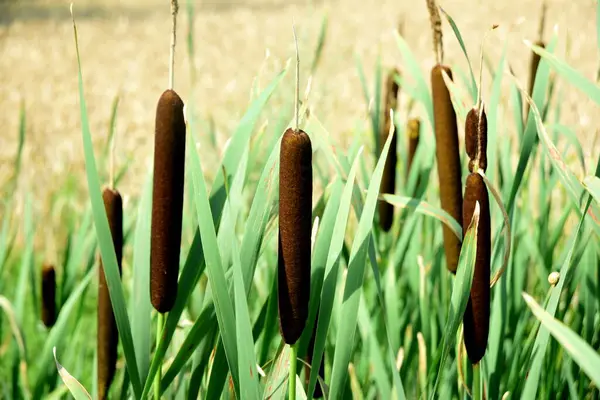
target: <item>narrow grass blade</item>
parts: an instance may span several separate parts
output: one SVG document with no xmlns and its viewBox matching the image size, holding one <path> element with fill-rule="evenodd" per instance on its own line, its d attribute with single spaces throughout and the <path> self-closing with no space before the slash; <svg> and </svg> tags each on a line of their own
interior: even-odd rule
<svg viewBox="0 0 600 400">
<path fill-rule="evenodd" d="M 465 57 L 469 67 L 470 75 L 470 91 L 474 105 L 477 101 L 477 86 L 470 59 L 469 59 L 463 39 L 459 29 L 453 19 L 443 8 L 439 7 L 449 23 L 457 39 Z"/>
<path fill-rule="evenodd" d="M 540 327 L 535 340 L 529 363 L 528 375 L 522 395 L 523 398 L 536 398 L 544 358 L 548 344 L 549 338 L 549 332 L 545 327 Z M 588 207 L 592 199 L 589 198 L 583 212 L 578 225 L 572 235 L 568 251 L 560 270 L 560 274 L 561 278 L 556 286 L 551 289 L 549 300 L 545 308 L 546 312 L 553 318 L 557 310 L 560 297 L 566 279 L 572 266 L 572 260 L 575 248 L 579 240 L 582 227 Z"/>
<path fill-rule="evenodd" d="M 337 398 L 342 395 L 343 389 L 347 376 L 347 370 L 354 344 L 358 314 L 359 303 L 366 265 L 367 250 L 371 239 L 371 231 L 384 164 L 388 154 L 392 137 L 393 131 L 388 137 L 371 179 L 364 208 L 360 219 L 357 233 L 354 240 L 351 252 L 343 298 L 339 329 L 337 334 L 336 347 L 333 364 L 330 393 L 332 398 Z"/>
<path fill-rule="evenodd" d="M 33 393 L 36 393 L 45 385 L 47 376 L 52 360 L 52 349 L 55 347 L 60 347 L 67 338 L 68 321 L 74 308 L 80 304 L 80 299 L 83 293 L 87 288 L 93 276 L 97 275 L 97 268 L 92 268 L 73 291 L 71 295 L 62 307 L 59 314 L 56 322 L 45 341 L 41 352 L 36 362 L 35 366 L 38 372 L 35 382 L 36 388 Z"/>
<path fill-rule="evenodd" d="M 80 112 L 86 171 L 89 193 L 94 214 L 94 222 L 110 296 L 127 367 L 136 398 L 141 397 L 142 388 L 136 360 L 135 352 L 119 270 L 117 264 L 116 255 L 102 198 L 89 125 L 85 98 L 83 88 L 83 79 L 77 39 L 77 30 L 73 15 L 73 24 L 78 66 Z"/>
<path fill-rule="evenodd" d="M 33 285 L 28 291 L 28 279 L 33 263 L 34 230 L 33 223 L 32 198 L 31 194 L 27 192 L 25 200 L 24 230 L 25 244 L 25 248 L 22 256 L 14 302 L 15 315 L 19 323 L 22 324 L 25 317 L 25 301 L 30 293 L 29 290 L 35 291 Z"/>
<path fill-rule="evenodd" d="M 502 85 L 503 72 L 505 67 L 508 40 L 506 41 L 501 58 L 493 78 L 492 89 L 489 100 L 487 109 L 488 129 L 488 162 L 491 167 L 486 173 L 491 182 L 495 182 L 496 175 L 498 171 L 498 154 L 499 150 L 497 145 L 499 137 L 498 134 L 498 114 Z"/>
<path fill-rule="evenodd" d="M 324 14 L 322 20 L 318 39 L 310 69 L 311 76 L 314 75 L 321 59 L 322 54 L 326 39 L 328 24 L 328 14 Z"/>
<path fill-rule="evenodd" d="M 598 204 L 600 205 L 600 179 L 597 177 L 593 176 L 589 176 L 584 179 L 584 186 L 593 197 Z"/>
<path fill-rule="evenodd" d="M 152 177 L 148 176 L 138 208 L 133 247 L 133 276 L 131 305 L 132 325 L 132 336 L 135 347 L 137 360 L 141 381 L 145 382 L 150 364 L 150 353 L 152 336 L 151 321 L 152 308 L 149 296 L 150 290 L 149 286 L 150 282 L 150 230 L 152 195 Z M 147 169 L 152 172 L 152 167 Z"/>
<path fill-rule="evenodd" d="M 419 63 L 411 51 L 409 46 L 399 33 L 396 30 L 395 35 L 396 43 L 402 55 L 404 63 L 412 77 L 416 82 L 416 91 L 418 96 L 416 100 L 420 101 L 424 106 L 428 116 L 430 124 L 430 126 L 433 126 L 433 105 L 429 89 Z"/>
<path fill-rule="evenodd" d="M 320 365 L 323 356 L 327 334 L 332 315 L 338 277 L 340 256 L 344 245 L 344 239 L 350 210 L 353 191 L 361 150 L 355 159 L 343 190 L 339 208 L 336 218 L 326 264 L 323 285 L 320 294 L 319 317 L 317 324 L 317 331 L 313 355 L 313 365 Z M 317 381 L 318 369 L 311 369 L 308 392 L 311 396 L 314 391 Z"/>
<path fill-rule="evenodd" d="M 54 358 L 59 375 L 73 397 L 77 400 L 91 400 L 92 398 L 81 383 L 68 372 L 59 362 L 56 355 L 56 347 L 54 347 L 53 352 Z"/>
<path fill-rule="evenodd" d="M 228 180 L 232 179 L 237 169 L 245 149 L 247 149 L 250 138 L 262 110 L 284 76 L 286 72 L 286 69 L 278 74 L 257 99 L 253 101 L 248 110 L 242 118 L 236 130 L 233 135 L 225 153 L 220 170 L 225 170 Z M 215 208 L 215 204 L 223 204 L 226 196 L 225 187 L 225 179 L 222 173 L 218 173 L 215 177 L 210 194 L 210 202 L 211 208 Z M 213 216 L 213 221 L 218 222 L 221 214 L 216 212 Z"/>
<path fill-rule="evenodd" d="M 429 374 L 429 382 L 435 377 L 435 382 L 429 398 L 435 400 L 438 387 L 442 379 L 445 364 L 450 350 L 454 345 L 454 341 L 465 311 L 470 293 L 473 276 L 477 243 L 477 232 L 479 220 L 479 206 L 477 205 L 470 225 L 465 237 L 461 250 L 457 272 L 453 287 L 450 306 L 445 326 L 443 332 L 441 352 L 439 354 L 439 361 L 432 364 Z"/>
<path fill-rule="evenodd" d="M 27 379 L 27 373 L 28 369 L 27 360 L 27 353 L 22 329 L 17 321 L 14 309 L 6 297 L 0 295 L 0 308 L 2 308 L 9 322 L 10 327 L 18 349 L 20 361 L 19 362 L 19 371 L 21 375 L 21 380 L 26 396 L 30 396 Z"/>
<path fill-rule="evenodd" d="M 448 226 L 458 238 L 462 240 L 462 227 L 455 219 L 442 209 L 434 206 L 420 199 L 388 194 L 384 194 L 379 196 L 380 198 L 393 205 L 400 208 L 413 210 L 413 211 L 436 219 Z"/>
<path fill-rule="evenodd" d="M 287 379 L 289 375 L 290 352 L 291 348 L 285 344 L 277 355 L 273 365 L 269 373 L 265 386 L 264 399 L 275 400 L 284 399 L 287 391 Z"/>
<path fill-rule="evenodd" d="M 246 296 L 246 291 L 243 280 L 243 274 L 237 242 L 235 234 L 230 236 L 232 243 L 233 273 L 234 289 L 235 319 L 237 335 L 238 362 L 239 370 L 238 374 L 240 381 L 240 393 L 244 393 L 244 398 L 257 400 L 261 398 L 261 388 L 259 384 L 254 342 L 253 335 L 248 333 L 252 332 L 252 329 Z M 228 203 L 231 209 L 231 196 L 228 196 Z M 233 230 L 235 233 L 235 222 L 233 221 Z"/>
<path fill-rule="evenodd" d="M 208 197 L 200 160 L 194 145 L 196 140 L 193 130 L 188 137 L 191 158 L 197 215 L 204 253 L 209 282 L 213 295 L 217 319 L 230 370 L 231 370 L 237 394 L 239 391 L 238 358 L 236 342 L 236 330 L 234 310 L 230 298 L 225 276 L 225 271 L 221 262 L 215 228 L 212 221 L 204 216 L 213 215 Z"/>
<path fill-rule="evenodd" d="M 518 165 L 512 182 L 509 199 L 506 203 L 508 211 L 512 218 L 514 205 L 517 193 L 522 183 L 529 160 L 536 143 L 536 124 L 533 118 L 528 118 L 524 134 L 522 139 Z M 538 108 L 542 106 L 549 80 L 549 68 L 548 63 L 542 60 L 539 65 L 536 75 L 533 93 L 533 101 Z M 556 45 L 557 40 L 556 35 L 548 46 L 548 51 L 553 51 Z M 530 107 L 529 115 L 534 115 Z M 519 116 L 521 112 L 522 108 L 519 108 Z"/>
<path fill-rule="evenodd" d="M 553 69 L 564 78 L 573 86 L 579 89 L 598 105 L 600 105 L 600 86 L 588 79 L 580 72 L 571 67 L 564 61 L 560 59 L 550 51 L 533 44 L 528 41 L 525 41 L 525 45 L 529 47 L 533 51 L 541 56 L 549 65 Z"/>
<path fill-rule="evenodd" d="M 594 348 L 593 348 L 567 326 L 554 318 L 539 305 L 530 295 L 523 293 L 523 297 L 534 314 L 540 321 L 571 356 L 576 363 L 581 367 L 594 383 L 596 387 L 600 387 L 600 357 Z"/>
</svg>

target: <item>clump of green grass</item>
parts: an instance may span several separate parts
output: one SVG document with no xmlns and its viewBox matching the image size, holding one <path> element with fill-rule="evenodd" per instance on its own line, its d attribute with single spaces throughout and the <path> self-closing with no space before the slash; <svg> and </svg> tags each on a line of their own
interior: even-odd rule
<svg viewBox="0 0 600 400">
<path fill-rule="evenodd" d="M 402 75 L 395 76 L 410 104 L 408 115 L 420 115 L 420 141 L 413 153 L 411 140 L 398 142 L 398 153 L 413 158 L 409 169 L 421 183 L 413 198 L 402 185 L 392 194 L 379 194 L 393 135 L 386 137 L 384 151 L 372 157 L 363 151 L 367 129 L 379 135 L 379 104 L 373 105 L 369 127 L 359 124 L 349 149 L 341 148 L 320 121 L 321 112 L 307 97 L 302 105 L 306 133 L 289 126 L 290 112 L 265 106 L 285 75 L 285 69 L 252 102 L 213 169 L 195 148 L 213 140 L 197 133 L 204 124 L 191 96 L 186 106 L 187 172 L 192 184 L 183 187 L 195 208 L 182 210 L 182 268 L 174 304 L 167 314 L 153 313 L 149 294 L 153 183 L 149 175 L 142 198 L 123 198 L 128 210 L 122 223 L 122 244 L 126 244 L 120 277 L 121 256 L 100 184 L 79 67 L 82 134 L 91 207 L 69 215 L 67 245 L 58 250 L 56 304 L 60 311 L 52 328 L 40 329 L 42 294 L 34 239 L 36 235 L 34 199 L 25 196 L 23 223 L 8 212 L 0 216 L 0 297 L 2 345 L 0 351 L 0 398 L 59 398 L 69 391 L 77 398 L 90 398 L 83 386 L 99 392 L 101 380 L 92 360 L 98 351 L 88 336 L 99 300 L 89 288 L 100 248 L 106 285 L 120 344 L 110 398 L 286 398 L 317 397 L 319 387 L 326 398 L 468 398 L 525 398 L 595 398 L 600 380 L 600 357 L 594 353 L 600 345 L 599 263 L 600 167 L 590 170 L 574 126 L 562 126 L 560 90 L 551 99 L 547 89 L 550 69 L 600 105 L 600 88 L 553 53 L 559 37 L 553 36 L 545 49 L 530 45 L 540 55 L 534 101 L 516 78 L 507 82 L 504 69 L 511 62 L 504 53 L 495 70 L 485 113 L 472 72 L 463 73 L 460 63 L 453 64 L 454 81 L 445 79 L 443 63 L 437 62 L 437 87 L 445 83 L 445 102 L 465 124 L 466 152 L 470 160 L 459 220 L 439 206 L 441 189 L 428 178 L 437 161 L 434 143 L 437 116 L 427 77 L 404 39 L 397 35 Z M 380 199 L 402 208 L 401 221 L 386 235 L 374 218 Z M 461 244 L 456 275 L 445 273 L 443 222 Z M 281 295 L 287 295 L 294 335 L 276 332 Z M 283 256 L 286 271 L 286 254 L 303 266 L 280 283 L 279 256 Z M 521 94 L 530 106 L 531 119 L 523 131 Z M 468 61 L 465 44 L 455 22 L 446 14 L 447 19 Z M 297 355 L 311 366 L 297 375 Z M 57 201 L 69 203 L 73 192 L 59 192 Z M 504 108 L 514 112 L 514 127 L 501 112 Z M 373 97 L 365 91 L 366 105 L 380 98 L 378 89 Z M 463 105 L 478 97 L 476 108 L 468 112 Z M 411 129 L 400 111 L 395 122 Z M 490 193 L 502 211 L 491 210 Z M 151 343 L 153 323 L 157 329 L 156 345 Z M 456 339 L 463 330 L 466 351 Z M 515 95 L 506 103 L 506 84 Z M 439 15 L 433 32 L 441 33 Z M 10 196 L 16 186 L 2 187 Z M 53 347 L 58 374 L 52 366 Z M 302 323 L 292 316 L 306 314 Z M 18 196 L 9 204 L 21 206 Z M 292 297 L 300 307 L 292 311 Z"/>
</svg>

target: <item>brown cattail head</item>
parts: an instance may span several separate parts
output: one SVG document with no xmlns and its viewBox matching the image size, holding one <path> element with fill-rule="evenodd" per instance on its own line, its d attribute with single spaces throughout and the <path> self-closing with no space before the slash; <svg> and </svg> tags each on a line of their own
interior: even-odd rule
<svg viewBox="0 0 600 400">
<path fill-rule="evenodd" d="M 102 259 L 100 259 L 98 296 L 97 335 L 97 362 L 98 384 L 98 395 L 99 399 L 106 399 L 112 381 L 116 370 L 118 338 L 118 330 L 113 312 L 112 305 L 104 271 Z M 103 192 L 103 198 L 116 255 L 119 272 L 121 272 L 122 253 L 123 243 L 123 209 L 122 198 L 118 191 L 107 188 Z"/>
<path fill-rule="evenodd" d="M 487 166 L 487 119 L 485 111 L 482 105 L 480 113 L 477 106 L 470 110 L 466 117 L 465 130 L 465 145 L 467 154 L 470 159 L 468 167 L 470 172 L 476 172 L 479 168 L 486 172 Z"/>
<path fill-rule="evenodd" d="M 310 139 L 304 131 L 288 128 L 283 136 L 280 149 L 279 222 L 278 279 L 278 299 L 280 330 L 284 340 L 288 345 L 293 345 L 301 335 L 307 320 L 310 292 L 311 254 L 311 225 L 313 180 L 312 167 L 312 148 Z"/>
<path fill-rule="evenodd" d="M 539 54 L 532 52 L 532 57 L 530 63 L 529 85 L 528 87 L 529 91 L 529 95 L 532 96 L 534 87 L 535 79 L 541 58 Z M 535 45 L 540 47 L 545 48 L 544 41 L 538 40 Z M 526 102 L 527 108 L 529 103 Z"/>
<path fill-rule="evenodd" d="M 153 202 L 152 206 L 150 291 L 152 305 L 159 312 L 164 313 L 171 310 L 176 300 L 181 238 L 183 198 L 184 188 L 186 127 L 183 113 L 184 103 L 174 90 L 166 90 L 159 98 L 156 113 L 154 161 Z"/>
<path fill-rule="evenodd" d="M 461 169 L 459 151 L 459 144 L 455 111 L 452 104 L 449 91 L 444 81 L 442 73 L 444 70 L 451 79 L 452 75 L 449 67 L 438 64 L 431 70 L 431 82 L 432 86 L 437 164 L 440 186 L 441 207 L 458 221 L 462 221 L 462 194 Z M 444 245 L 446 255 L 447 267 L 452 273 L 456 272 L 461 246 L 461 242 L 454 234 L 450 228 L 444 225 L 443 230 Z"/>
<path fill-rule="evenodd" d="M 399 73 L 397 69 L 392 69 L 387 78 L 385 93 L 385 100 L 383 118 L 384 123 L 380 127 L 380 147 L 379 151 L 381 152 L 389 134 L 393 124 L 390 113 L 390 109 L 396 111 L 399 86 L 394 77 Z M 397 138 L 394 134 L 390 146 L 390 150 L 387 156 L 380 186 L 380 193 L 394 194 L 395 190 L 396 169 L 397 161 Z M 378 207 L 380 227 L 387 232 L 391 228 L 393 220 L 393 206 L 385 201 L 379 201 Z"/>
<path fill-rule="evenodd" d="M 56 303 L 55 299 L 56 293 L 56 275 L 54 266 L 50 264 L 44 264 L 42 268 L 42 288 L 41 292 L 42 298 L 42 320 L 45 326 L 49 328 L 53 326 L 56 320 Z"/>
<path fill-rule="evenodd" d="M 476 201 L 480 206 L 480 214 L 477 235 L 477 243 L 475 265 L 472 285 L 469 300 L 463 317 L 465 346 L 470 360 L 473 364 L 478 363 L 484 355 L 487 346 L 489 330 L 490 304 L 490 276 L 491 234 L 489 200 L 487 189 L 482 176 L 477 173 L 472 173 L 467 177 L 463 207 L 463 235 L 468 229 L 475 209 Z"/>
<path fill-rule="evenodd" d="M 306 371 L 305 375 L 306 377 L 305 386 L 308 387 L 309 386 L 310 374 L 311 370 L 315 343 L 317 331 L 318 313 L 317 314 L 314 325 L 312 334 L 308 345 L 307 354 L 304 361 L 308 364 L 305 369 Z M 317 382 L 312 398 L 322 398 L 323 396 L 321 385 Z M 323 380 L 325 379 L 324 364 L 324 360 L 325 354 L 323 354 L 319 368 L 319 377 Z"/>
<path fill-rule="evenodd" d="M 413 118 L 408 121 L 407 125 L 408 151 L 407 162 L 406 175 L 407 179 L 410 173 L 416 151 L 419 143 L 420 133 L 420 120 L 417 118 Z"/>
</svg>

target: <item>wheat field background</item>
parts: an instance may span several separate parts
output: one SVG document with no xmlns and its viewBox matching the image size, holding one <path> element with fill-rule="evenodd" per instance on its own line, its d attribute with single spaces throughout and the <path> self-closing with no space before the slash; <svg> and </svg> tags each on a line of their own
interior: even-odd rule
<svg viewBox="0 0 600 400">
<path fill-rule="evenodd" d="M 367 129 L 366 108 L 356 68 L 356 56 L 360 57 L 372 87 L 377 56 L 381 55 L 383 67 L 397 66 L 402 70 L 402 59 L 394 41 L 393 30 L 399 26 L 425 72 L 434 64 L 431 35 L 425 1 L 357 0 L 287 1 L 271 0 L 219 1 L 194 1 L 195 89 L 190 86 L 190 63 L 184 40 L 190 26 L 183 1 L 178 26 L 179 43 L 176 58 L 176 88 L 186 102 L 193 95 L 200 118 L 214 121 L 219 147 L 223 146 L 249 102 L 253 85 L 263 88 L 294 54 L 292 22 L 297 21 L 302 69 L 308 69 L 324 15 L 328 16 L 328 30 L 322 59 L 313 82 L 310 102 L 313 113 L 342 145 L 346 145 L 356 130 Z M 39 199 L 51 199 L 54 191 L 69 185 L 73 190 L 72 201 L 85 200 L 84 164 L 78 107 L 76 65 L 69 1 L 32 0 L 0 1 L 0 165 L 10 166 L 16 152 L 20 101 L 24 102 L 27 117 L 25 158 L 21 183 Z M 125 196 L 138 194 L 142 186 L 140 182 L 151 161 L 156 100 L 167 84 L 170 15 L 168 0 L 95 0 L 74 2 L 74 11 L 77 19 L 87 101 L 93 137 L 98 147 L 106 141 L 112 102 L 116 95 L 120 96 L 117 130 L 116 165 L 122 165 L 133 159 L 121 188 Z M 537 40 L 542 1 L 445 0 L 440 3 L 454 18 L 462 32 L 474 66 L 479 69 L 479 51 L 484 33 L 495 23 L 501 26 L 487 38 L 486 53 L 495 64 L 507 42 L 510 65 L 523 84 L 527 82 L 530 54 L 522 39 Z M 560 39 L 557 53 L 591 79 L 595 79 L 598 63 L 595 24 L 595 0 L 548 0 L 547 25 L 543 32 L 547 39 L 556 28 Z M 571 87 L 559 82 L 564 100 L 562 122 L 574 127 L 580 140 L 589 144 L 587 157 L 592 156 L 594 139 L 600 118 L 591 101 Z M 467 64 L 448 25 L 444 24 L 446 62 L 466 70 Z M 271 102 L 273 106 L 290 107 L 281 101 L 293 88 L 294 74 L 287 74 L 285 83 Z M 504 89 L 505 134 L 510 135 L 513 128 L 509 110 L 509 91 Z M 0 168 L 0 183 L 8 179 L 12 168 Z M 490 86 L 488 74 L 484 73 L 484 96 Z M 35 203 L 42 213 L 47 203 L 40 201 Z M 304 86 L 308 77 L 304 74 L 301 81 Z"/>
</svg>

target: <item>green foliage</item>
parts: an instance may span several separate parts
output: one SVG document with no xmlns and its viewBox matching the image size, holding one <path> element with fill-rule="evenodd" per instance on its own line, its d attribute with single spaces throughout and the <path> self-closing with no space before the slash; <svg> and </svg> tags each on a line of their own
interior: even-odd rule
<svg viewBox="0 0 600 400">
<path fill-rule="evenodd" d="M 38 235 L 54 230 L 41 217 L 32 190 L 18 190 L 29 129 L 22 104 L 12 172 L 4 185 L 0 232 L 0 398 L 91 398 L 85 388 L 95 394 L 95 337 L 97 260 L 102 258 L 119 332 L 119 363 L 109 398 L 154 398 L 153 386 L 163 398 L 288 398 L 290 364 L 296 368 L 296 399 L 311 398 L 317 385 L 330 398 L 466 398 L 479 377 L 486 398 L 500 398 L 509 391 L 512 398 L 596 398 L 599 383 L 600 307 L 600 161 L 586 158 L 589 138 L 578 137 L 579 127 L 561 123 L 562 86 L 578 88 L 578 94 L 600 104 L 599 86 L 555 53 L 562 39 L 554 34 L 545 49 L 526 43 L 523 54 L 533 51 L 542 56 L 532 94 L 522 90 L 527 77 L 509 76 L 511 61 L 506 48 L 487 64 L 493 78 L 478 89 L 466 50 L 467 44 L 453 18 L 443 12 L 470 67 L 449 87 L 459 116 L 482 92 L 489 122 L 487 186 L 500 207 L 492 206 L 492 275 L 507 267 L 491 290 L 490 333 L 486 355 L 475 369 L 461 349 L 461 324 L 473 277 L 477 223 L 467 230 L 456 277 L 446 272 L 441 231 L 444 223 L 461 239 L 464 227 L 440 208 L 435 172 L 432 105 L 427 73 L 404 38 L 395 33 L 396 48 L 384 50 L 399 58 L 402 74 L 396 77 L 403 96 L 410 98 L 409 116 L 396 114 L 398 149 L 390 149 L 391 135 L 379 155 L 378 133 L 381 115 L 381 59 L 364 61 L 375 69 L 370 81 L 358 56 L 356 62 L 368 119 L 355 129 L 349 150 L 341 148 L 320 121 L 319 111 L 307 98 L 300 108 L 312 144 L 315 181 L 314 228 L 309 315 L 304 332 L 294 350 L 284 346 L 278 333 L 277 287 L 278 177 L 280 138 L 291 114 L 268 103 L 271 97 L 282 90 L 286 69 L 270 77 L 270 84 L 255 94 L 224 150 L 216 148 L 216 134 L 208 116 L 199 117 L 193 98 L 186 102 L 187 136 L 186 202 L 178 296 L 158 338 L 154 336 L 156 324 L 149 298 L 150 229 L 152 192 L 151 174 L 131 184 L 139 186 L 140 197 L 126 196 L 125 227 L 127 232 L 121 281 L 100 190 L 107 173 L 119 102 L 128 101 L 116 95 L 111 110 L 108 140 L 95 150 L 86 107 L 81 63 L 76 42 L 82 143 L 89 202 L 67 219 L 57 262 L 57 321 L 49 330 L 40 323 L 39 269 L 46 255 L 38 250 Z M 420 142 L 410 174 L 399 173 L 396 194 L 379 194 L 383 166 L 390 151 L 406 155 L 406 140 L 400 140 L 407 117 L 423 116 Z M 395 223 L 388 234 L 372 222 L 378 201 L 385 201 L 396 207 Z M 313 75 L 326 56 L 327 17 L 322 19 L 309 69 Z M 187 39 L 190 73 L 194 75 L 193 5 L 187 1 L 189 28 Z M 118 187 L 135 162 L 132 158 L 114 178 Z M 312 365 L 304 365 L 313 332 Z M 63 190 L 54 201 L 70 200 L 73 191 Z M 549 285 L 548 274 L 559 271 L 561 278 Z M 523 105 L 528 103 L 528 115 L 523 119 Z M 323 361 L 326 376 L 318 376 Z M 292 103 L 291 92 L 285 94 L 288 105 Z M 511 235 L 504 234 L 508 220 Z"/>
</svg>

